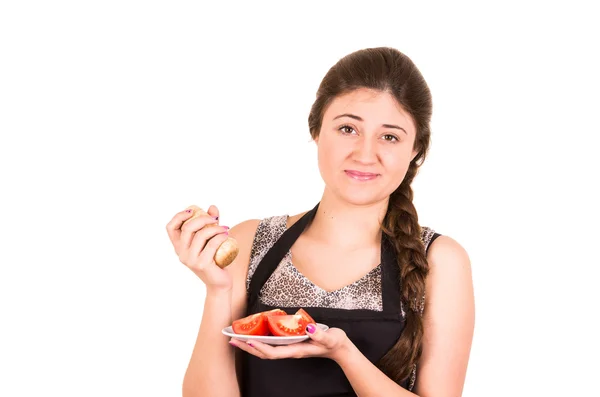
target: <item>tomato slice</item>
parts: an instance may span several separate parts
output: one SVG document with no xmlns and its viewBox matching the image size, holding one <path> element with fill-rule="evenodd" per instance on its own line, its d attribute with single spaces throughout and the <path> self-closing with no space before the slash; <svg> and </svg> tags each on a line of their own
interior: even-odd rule
<svg viewBox="0 0 600 397">
<path fill-rule="evenodd" d="M 267 317 L 272 316 L 276 316 L 287 315 L 287 313 L 283 310 L 278 308 L 268 311 L 262 312 L 262 313 L 266 320 Z"/>
<path fill-rule="evenodd" d="M 272 334 L 276 336 L 301 336 L 306 335 L 305 330 L 306 325 L 309 324 L 305 320 L 301 315 L 282 315 L 278 316 L 271 316 L 267 317 L 268 321 L 268 326 Z"/>
<path fill-rule="evenodd" d="M 269 328 L 265 316 L 262 315 L 262 313 L 256 313 L 235 321 L 232 324 L 232 328 L 234 333 L 244 335 L 258 335 L 265 336 L 269 334 Z"/>
<path fill-rule="evenodd" d="M 294 314 L 302 316 L 304 321 L 308 324 L 311 323 L 316 324 L 315 320 L 303 309 L 301 308 Z"/>
</svg>

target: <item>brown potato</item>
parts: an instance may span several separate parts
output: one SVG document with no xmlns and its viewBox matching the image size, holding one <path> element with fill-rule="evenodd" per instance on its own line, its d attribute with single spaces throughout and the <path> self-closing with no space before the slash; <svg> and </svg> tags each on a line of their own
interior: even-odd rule
<svg viewBox="0 0 600 397">
<path fill-rule="evenodd" d="M 219 267 L 224 268 L 232 263 L 234 259 L 235 259 L 239 252 L 239 248 L 237 242 L 234 238 L 228 237 L 226 241 L 221 244 L 217 250 L 214 258 L 215 262 Z M 190 205 L 187 209 L 193 209 L 192 217 L 185 221 L 184 224 L 198 217 L 204 215 L 208 215 L 205 211 L 199 207 L 195 205 Z M 217 225 L 217 222 L 212 223 Z"/>
</svg>

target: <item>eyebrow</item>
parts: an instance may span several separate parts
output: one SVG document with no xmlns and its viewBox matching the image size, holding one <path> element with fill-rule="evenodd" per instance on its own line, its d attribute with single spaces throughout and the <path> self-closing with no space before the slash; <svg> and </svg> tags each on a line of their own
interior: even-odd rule
<svg viewBox="0 0 600 397">
<path fill-rule="evenodd" d="M 364 121 L 362 118 L 356 115 L 346 113 L 336 116 L 333 120 L 339 119 L 337 118 L 347 117 L 358 120 L 359 121 Z M 387 124 L 382 124 L 383 127 L 388 128 L 398 129 L 403 131 L 404 133 L 408 135 L 408 134 L 405 129 L 397 125 Z"/>
</svg>

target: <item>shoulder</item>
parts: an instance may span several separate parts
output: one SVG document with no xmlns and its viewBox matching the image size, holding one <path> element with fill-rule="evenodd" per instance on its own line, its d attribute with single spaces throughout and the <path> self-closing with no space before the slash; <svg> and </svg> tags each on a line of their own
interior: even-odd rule
<svg viewBox="0 0 600 397">
<path fill-rule="evenodd" d="M 276 232 L 280 229 L 285 229 L 286 223 L 287 215 L 281 215 L 279 216 L 272 216 L 261 219 L 252 219 L 246 220 L 236 225 L 229 230 L 229 235 L 237 240 L 243 245 L 251 246 L 257 234 L 262 233 L 272 233 Z"/>
<path fill-rule="evenodd" d="M 234 238 L 240 242 L 247 240 L 253 236 L 257 229 L 261 221 L 260 219 L 250 219 L 242 222 L 236 225 L 229 230 L 230 236 Z"/>
<path fill-rule="evenodd" d="M 243 262 L 247 264 L 250 260 L 252 251 L 256 249 L 257 242 L 264 240 L 270 240 L 275 239 L 286 229 L 286 215 L 272 216 L 260 219 L 248 219 L 236 225 L 229 230 L 229 236 L 237 240 L 240 251 L 239 255 Z"/>
<path fill-rule="evenodd" d="M 427 254 L 427 259 L 429 267 L 429 273 L 426 280 L 426 304 L 429 308 L 430 315 L 439 319 L 450 315 L 457 318 L 462 317 L 465 325 L 470 323 L 474 314 L 474 295 L 470 257 L 464 247 L 451 237 L 445 235 L 441 235 L 433 241 Z"/>
<path fill-rule="evenodd" d="M 470 267 L 471 267 L 469 255 L 463 246 L 458 242 L 449 236 L 444 235 L 440 235 L 430 245 L 427 257 L 431 270 L 440 271 L 457 271 L 461 272 L 470 271 Z M 434 236 L 432 232 L 430 236 Z"/>
<path fill-rule="evenodd" d="M 253 251 L 270 246 L 290 227 L 302 217 L 306 212 L 294 215 L 290 215 L 286 214 L 269 216 L 262 219 L 254 219 L 246 221 L 238 225 L 244 236 L 249 241 Z"/>
</svg>

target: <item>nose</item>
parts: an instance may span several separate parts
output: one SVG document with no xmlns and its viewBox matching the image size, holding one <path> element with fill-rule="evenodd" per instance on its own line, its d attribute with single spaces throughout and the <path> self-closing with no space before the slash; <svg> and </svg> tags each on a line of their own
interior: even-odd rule
<svg viewBox="0 0 600 397">
<path fill-rule="evenodd" d="M 358 162 L 364 164 L 371 164 L 376 163 L 378 158 L 375 143 L 370 140 L 363 138 L 357 141 L 354 150 L 353 155 L 353 159 Z"/>
</svg>

